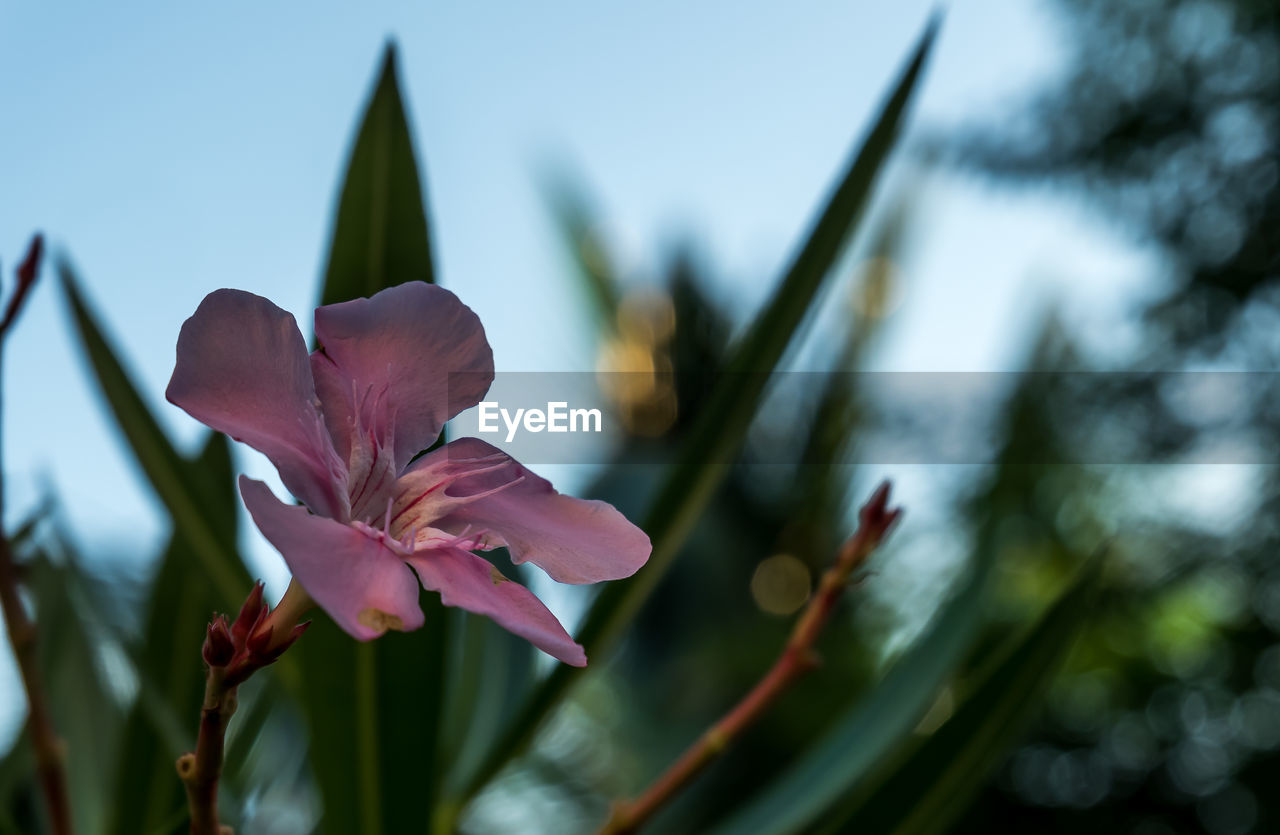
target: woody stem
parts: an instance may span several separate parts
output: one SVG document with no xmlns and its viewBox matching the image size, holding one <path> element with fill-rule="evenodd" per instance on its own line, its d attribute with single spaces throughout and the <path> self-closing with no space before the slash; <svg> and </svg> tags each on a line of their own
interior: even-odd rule
<svg viewBox="0 0 1280 835">
<path fill-rule="evenodd" d="M 782 652 L 769 670 L 738 704 L 707 730 L 637 799 L 616 803 L 610 816 L 599 835 L 619 835 L 635 831 L 694 778 L 772 705 L 794 681 L 817 666 L 818 659 L 813 647 L 829 620 L 852 575 L 876 549 L 900 514 L 899 510 L 887 511 L 888 484 L 881 487 L 863 509 L 857 531 L 841 548 L 834 563 L 824 574 L 816 592 L 797 622 Z"/>
<path fill-rule="evenodd" d="M 19 575 L 13 556 L 11 543 L 0 526 L 0 607 L 28 703 L 27 724 L 36 761 L 38 776 L 48 815 L 49 826 L 54 835 L 71 835 L 73 828 L 64 765 L 64 746 L 54 727 L 43 678 L 37 660 L 37 626 L 25 609 L 19 594 Z M 0 324 L 0 350 L 4 338 L 21 309 L 24 300 L 35 280 L 41 254 L 41 239 L 37 235 L 18 273 L 18 287 L 10 301 Z M 3 519 L 3 479 L 0 477 L 0 520 Z"/>
<path fill-rule="evenodd" d="M 197 741 L 196 752 L 182 755 L 177 762 L 178 773 L 185 785 L 191 817 L 190 832 L 194 835 L 222 835 L 223 829 L 219 822 L 217 807 L 218 782 L 221 775 L 226 730 L 237 705 L 237 686 L 226 686 L 222 669 L 211 667 L 208 671 Z"/>
</svg>

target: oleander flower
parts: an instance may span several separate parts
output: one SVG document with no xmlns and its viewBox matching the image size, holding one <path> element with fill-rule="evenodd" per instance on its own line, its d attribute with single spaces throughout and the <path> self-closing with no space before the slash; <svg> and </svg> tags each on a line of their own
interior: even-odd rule
<svg viewBox="0 0 1280 835">
<path fill-rule="evenodd" d="M 297 583 L 353 637 L 369 641 L 389 629 L 413 630 L 425 623 L 418 601 L 418 584 L 441 595 L 442 603 L 486 616 L 567 664 L 586 665 L 585 653 L 541 601 L 473 551 L 507 546 L 514 563 L 532 562 L 560 583 L 586 584 L 630 576 L 650 557 L 649 538 L 608 503 L 567 497 L 495 447 L 474 438 L 458 439 L 414 460 L 414 456 L 435 442 L 447 420 L 479 402 L 493 380 L 493 357 L 478 317 L 449 291 L 420 281 L 383 290 L 372 297 L 320 307 L 315 312 L 315 333 L 320 347 L 309 354 L 293 316 L 262 297 L 229 288 L 210 293 L 183 326 L 177 344 L 177 363 L 165 396 L 198 420 L 264 453 L 276 467 L 284 484 L 305 506 L 282 503 L 263 482 L 240 476 L 241 495 L 258 529 L 281 552 Z"/>
</svg>

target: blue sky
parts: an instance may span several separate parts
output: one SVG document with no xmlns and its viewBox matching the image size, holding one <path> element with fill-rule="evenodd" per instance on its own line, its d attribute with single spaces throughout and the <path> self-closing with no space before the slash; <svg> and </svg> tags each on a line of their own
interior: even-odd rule
<svg viewBox="0 0 1280 835">
<path fill-rule="evenodd" d="M 593 186 L 629 272 L 643 278 L 679 238 L 693 236 L 722 278 L 717 288 L 743 314 L 765 294 L 929 14 L 931 3 L 595 2 L 526 3 L 0 4 L 0 110 L 5 116 L 0 242 L 6 282 L 31 230 L 38 228 L 70 256 L 165 426 L 189 446 L 200 427 L 162 400 L 179 326 L 208 291 L 228 285 L 264 294 L 309 323 L 337 181 L 358 111 L 389 35 L 399 43 L 402 79 L 426 170 L 440 275 L 486 322 L 499 370 L 585 370 L 593 366 L 592 339 L 536 187 L 540 166 L 550 160 L 574 167 Z M 965 176 L 926 177 L 902 301 L 874 363 L 880 368 L 981 370 L 1016 368 L 1030 327 L 1049 300 L 1060 299 L 1085 333 L 1112 334 L 1127 301 L 1145 288 L 1151 265 L 1073 204 L 1048 192 L 1005 192 Z M 4 387 L 5 471 L 11 519 L 35 503 L 43 484 L 53 484 L 79 540 L 150 555 L 165 532 L 161 514 L 101 409 L 73 342 L 55 283 L 45 281 L 7 350 Z M 1053 75 L 1065 52 L 1041 5 L 987 1 L 951 8 L 913 122 L 925 128 L 996 113 Z M 263 476 L 264 462 L 242 454 L 242 466 Z M 269 548 L 252 538 L 249 547 L 270 563 Z M 924 488 L 904 479 L 904 499 Z"/>
</svg>

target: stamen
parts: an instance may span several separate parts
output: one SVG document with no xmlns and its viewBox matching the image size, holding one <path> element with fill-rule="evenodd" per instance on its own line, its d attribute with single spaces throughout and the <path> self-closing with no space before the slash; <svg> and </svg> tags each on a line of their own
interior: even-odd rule
<svg viewBox="0 0 1280 835">
<path fill-rule="evenodd" d="M 463 497 L 450 497 L 455 498 L 462 503 L 468 503 L 472 501 L 487 497 L 507 489 L 524 481 L 526 476 L 522 475 L 514 479 L 484 492 L 470 495 Z"/>
<path fill-rule="evenodd" d="M 507 455 L 499 453 L 494 455 L 448 462 L 441 468 L 446 470 L 441 478 L 407 504 L 390 519 L 388 524 L 394 523 L 406 512 L 415 506 L 425 498 L 438 490 L 445 489 L 447 496 L 447 488 L 461 479 L 498 470 L 514 462 Z M 481 463 L 500 459 L 499 463 L 490 466 L 450 471 L 454 464 Z M 523 480 L 523 475 L 516 479 L 490 491 L 473 496 L 461 497 L 459 502 L 483 497 Z"/>
</svg>

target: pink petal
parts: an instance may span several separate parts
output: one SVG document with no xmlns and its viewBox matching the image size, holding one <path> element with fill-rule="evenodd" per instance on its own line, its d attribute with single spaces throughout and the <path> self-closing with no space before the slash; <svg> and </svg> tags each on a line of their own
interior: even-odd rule
<svg viewBox="0 0 1280 835">
<path fill-rule="evenodd" d="M 321 307 L 315 311 L 315 331 L 322 348 L 312 356 L 312 368 L 334 442 L 344 459 L 349 459 L 353 444 L 370 443 L 370 438 L 356 430 L 363 424 L 381 444 L 392 444 L 397 472 L 438 437 L 443 425 L 455 415 L 479 402 L 493 380 L 493 357 L 478 317 L 449 291 L 421 282 L 411 282 L 381 291 L 374 296 Z"/>
<path fill-rule="evenodd" d="M 440 592 L 442 603 L 489 617 L 507 630 L 528 640 L 537 647 L 567 664 L 582 667 L 588 663 L 583 648 L 572 639 L 552 613 L 525 587 L 508 579 L 486 560 L 459 548 L 439 548 L 421 551 L 407 558 L 425 588 Z"/>
<path fill-rule="evenodd" d="M 264 483 L 241 476 L 239 484 L 244 502 L 260 531 L 281 553 L 294 576 L 313 599 L 347 632 L 361 641 L 376 638 L 388 629 L 407 631 L 422 627 L 425 618 L 418 604 L 418 588 L 412 571 L 393 552 L 358 528 L 308 513 L 305 507 L 287 505 L 278 500 Z"/>
<path fill-rule="evenodd" d="M 346 515 L 343 465 L 337 458 L 316 406 L 316 397 L 306 347 L 292 315 L 263 298 L 243 291 L 222 289 L 209 294 L 182 327 L 177 344 L 177 363 L 166 393 L 167 399 L 205 424 L 261 451 L 275 464 L 286 487 L 315 511 L 334 518 Z"/>
<path fill-rule="evenodd" d="M 432 526 L 458 535 L 481 534 L 485 547 L 509 547 L 513 563 L 532 562 L 558 582 L 580 584 L 629 577 L 647 561 L 652 549 L 648 536 L 607 502 L 578 499 L 558 493 L 548 481 L 531 472 L 493 446 L 474 438 L 463 438 L 423 457 L 397 482 L 396 489 L 401 496 L 423 494 L 430 486 L 431 474 L 441 472 L 447 461 L 462 465 L 468 461 L 504 460 L 509 465 L 463 477 L 442 488 L 449 506 L 432 494 L 421 504 L 445 514 L 441 519 L 412 518 L 412 509 L 398 523 L 399 528 Z"/>
</svg>

